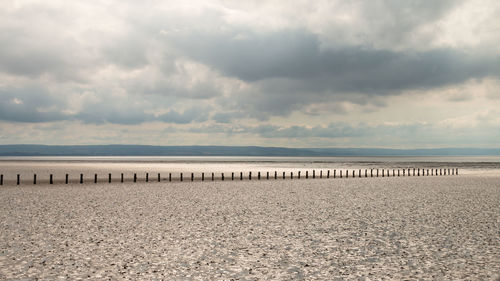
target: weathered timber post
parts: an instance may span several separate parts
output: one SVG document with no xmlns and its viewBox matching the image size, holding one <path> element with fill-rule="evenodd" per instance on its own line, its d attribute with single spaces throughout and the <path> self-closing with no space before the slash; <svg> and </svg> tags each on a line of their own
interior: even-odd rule
<svg viewBox="0 0 500 281">
<path fill-rule="evenodd" d="M 124 181 L 124 175 L 125 174 L 121 173 L 121 183 L 125 182 Z"/>
<path fill-rule="evenodd" d="M 400 177 L 400 169 L 398 169 L 398 177 Z"/>
<path fill-rule="evenodd" d="M 149 180 L 149 173 L 146 173 L 146 182 L 150 181 Z"/>
<path fill-rule="evenodd" d="M 183 173 L 180 173 L 180 180 L 182 183 L 183 179 Z"/>
<path fill-rule="evenodd" d="M 293 179 L 293 172 L 290 172 L 290 179 L 294 180 Z"/>
<path fill-rule="evenodd" d="M 327 179 L 331 178 L 330 177 L 330 170 L 327 170 Z"/>
<path fill-rule="evenodd" d="M 362 177 L 361 173 L 361 169 L 359 169 L 359 177 L 361 178 Z"/>
<path fill-rule="evenodd" d="M 285 172 L 283 172 L 283 179 L 285 179 Z"/>
<path fill-rule="evenodd" d="M 240 172 L 240 180 L 243 180 L 243 172 Z"/>
<path fill-rule="evenodd" d="M 266 180 L 269 180 L 269 171 L 267 171 L 266 174 Z"/>
<path fill-rule="evenodd" d="M 157 176 L 158 176 L 158 182 L 161 182 L 161 177 L 159 172 Z"/>
<path fill-rule="evenodd" d="M 137 182 L 137 175 L 138 174 L 134 173 L 134 180 L 133 178 L 134 183 Z"/>
<path fill-rule="evenodd" d="M 301 177 L 301 171 L 298 171 L 298 179 L 302 178 Z"/>
<path fill-rule="evenodd" d="M 20 185 L 20 174 L 17 174 L 17 185 Z"/>
<path fill-rule="evenodd" d="M 275 171 L 274 174 L 274 178 L 276 181 L 277 177 L 277 171 Z"/>
<path fill-rule="evenodd" d="M 111 183 L 112 179 L 112 176 L 110 172 L 108 175 L 108 183 Z"/>
<path fill-rule="evenodd" d="M 97 174 L 95 174 L 94 177 L 94 183 L 97 183 Z"/>
<path fill-rule="evenodd" d="M 306 171 L 306 179 L 308 179 L 308 171 Z"/>
<path fill-rule="evenodd" d="M 52 184 L 53 184 L 53 176 L 54 175 L 50 174 L 49 183 Z"/>
<path fill-rule="evenodd" d="M 315 179 L 315 170 L 313 170 L 313 179 Z"/>
<path fill-rule="evenodd" d="M 0 185 L 3 185 L 3 174 L 1 174 L 0 177 Z"/>
<path fill-rule="evenodd" d="M 191 173 L 191 181 L 194 181 L 194 173 Z"/>
<path fill-rule="evenodd" d="M 204 172 L 202 172 L 201 180 L 204 181 Z"/>
<path fill-rule="evenodd" d="M 346 168 L 345 176 L 346 174 L 346 178 L 348 178 L 349 174 L 349 172 Z"/>
<path fill-rule="evenodd" d="M 172 180 L 172 175 L 173 174 L 169 173 L 169 182 L 173 181 Z"/>
<path fill-rule="evenodd" d="M 261 178 L 261 174 L 259 170 L 258 172 L 258 180 L 262 179 Z"/>
<path fill-rule="evenodd" d="M 395 177 L 395 169 L 393 169 L 393 177 Z"/>
<path fill-rule="evenodd" d="M 334 169 L 334 178 L 336 178 L 336 169 Z"/>
<path fill-rule="evenodd" d="M 36 174 L 34 174 L 33 183 L 35 186 L 36 184 Z"/>
<path fill-rule="evenodd" d="M 379 169 L 376 169 L 376 177 L 380 176 L 379 175 Z"/>
<path fill-rule="evenodd" d="M 371 177 L 373 177 L 373 169 L 371 169 L 370 174 Z"/>
<path fill-rule="evenodd" d="M 340 176 L 341 179 L 342 177 L 342 170 L 339 170 Z"/>
<path fill-rule="evenodd" d="M 80 174 L 80 184 L 83 184 L 83 174 Z"/>
<path fill-rule="evenodd" d="M 251 180 L 252 174 L 251 170 L 249 173 L 249 180 Z"/>
<path fill-rule="evenodd" d="M 354 169 L 352 174 L 354 179 L 355 177 L 355 170 Z"/>
<path fill-rule="evenodd" d="M 67 173 L 65 176 L 65 184 L 68 184 L 68 180 L 69 176 Z"/>
<path fill-rule="evenodd" d="M 214 173 L 211 173 L 211 180 L 214 181 Z"/>
<path fill-rule="evenodd" d="M 458 171 L 460 170 L 457 168 L 456 169 L 456 175 L 460 174 L 459 173 Z"/>
<path fill-rule="evenodd" d="M 234 172 L 232 172 L 231 175 L 231 180 L 234 181 Z"/>
<path fill-rule="evenodd" d="M 221 180 L 224 181 L 224 173 L 221 173 Z"/>
</svg>

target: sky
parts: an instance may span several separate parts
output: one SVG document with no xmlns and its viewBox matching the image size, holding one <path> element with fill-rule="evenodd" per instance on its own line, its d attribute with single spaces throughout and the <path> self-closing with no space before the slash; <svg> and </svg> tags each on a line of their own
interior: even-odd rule
<svg viewBox="0 0 500 281">
<path fill-rule="evenodd" d="M 500 147 L 500 2 L 493 0 L 412 0 L 224 1 L 167 1 L 89 0 L 85 1 L 45 0 L 41 1 L 3 0 L 0 10 L 0 144 L 64 144 L 241 145 L 300 147 L 374 147 L 397 148 L 472 147 L 486 148 Z"/>
</svg>

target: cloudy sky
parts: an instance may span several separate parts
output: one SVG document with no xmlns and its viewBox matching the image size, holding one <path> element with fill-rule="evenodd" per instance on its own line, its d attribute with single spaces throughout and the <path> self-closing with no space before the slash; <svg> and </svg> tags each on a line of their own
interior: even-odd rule
<svg viewBox="0 0 500 281">
<path fill-rule="evenodd" d="M 223 1 L 161 1 L 89 0 L 83 1 L 47 0 L 39 1 L 5 0 L 0 8 L 0 144 L 111 144 L 196 145 L 248 145 L 302 147 L 385 147 L 408 148 L 449 147 L 500 147 L 500 2 L 493 0 L 428 0 Z"/>
</svg>

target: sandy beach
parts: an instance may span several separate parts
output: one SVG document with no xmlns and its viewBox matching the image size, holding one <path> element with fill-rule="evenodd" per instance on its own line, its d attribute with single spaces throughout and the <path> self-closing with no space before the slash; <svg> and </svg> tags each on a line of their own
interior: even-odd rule
<svg viewBox="0 0 500 281">
<path fill-rule="evenodd" d="M 4 186 L 0 188 L 0 280 L 106 279 L 189 280 L 471 280 L 497 280 L 500 276 L 500 180 L 499 174 L 486 176 L 470 174 L 453 177 L 432 177 L 335 179 L 223 182 L 132 183 Z"/>
</svg>

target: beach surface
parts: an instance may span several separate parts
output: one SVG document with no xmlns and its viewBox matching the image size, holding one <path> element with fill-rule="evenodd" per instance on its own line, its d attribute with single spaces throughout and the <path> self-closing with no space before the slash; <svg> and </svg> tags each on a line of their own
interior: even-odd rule
<svg viewBox="0 0 500 281">
<path fill-rule="evenodd" d="M 498 280 L 500 273 L 500 174 L 496 173 L 470 173 L 458 176 L 426 177 L 364 178 L 194 182 L 175 182 L 72 184 L 9 185 L 0 187 L 0 280 L 111 279 L 181 280 L 447 280 Z"/>
</svg>

